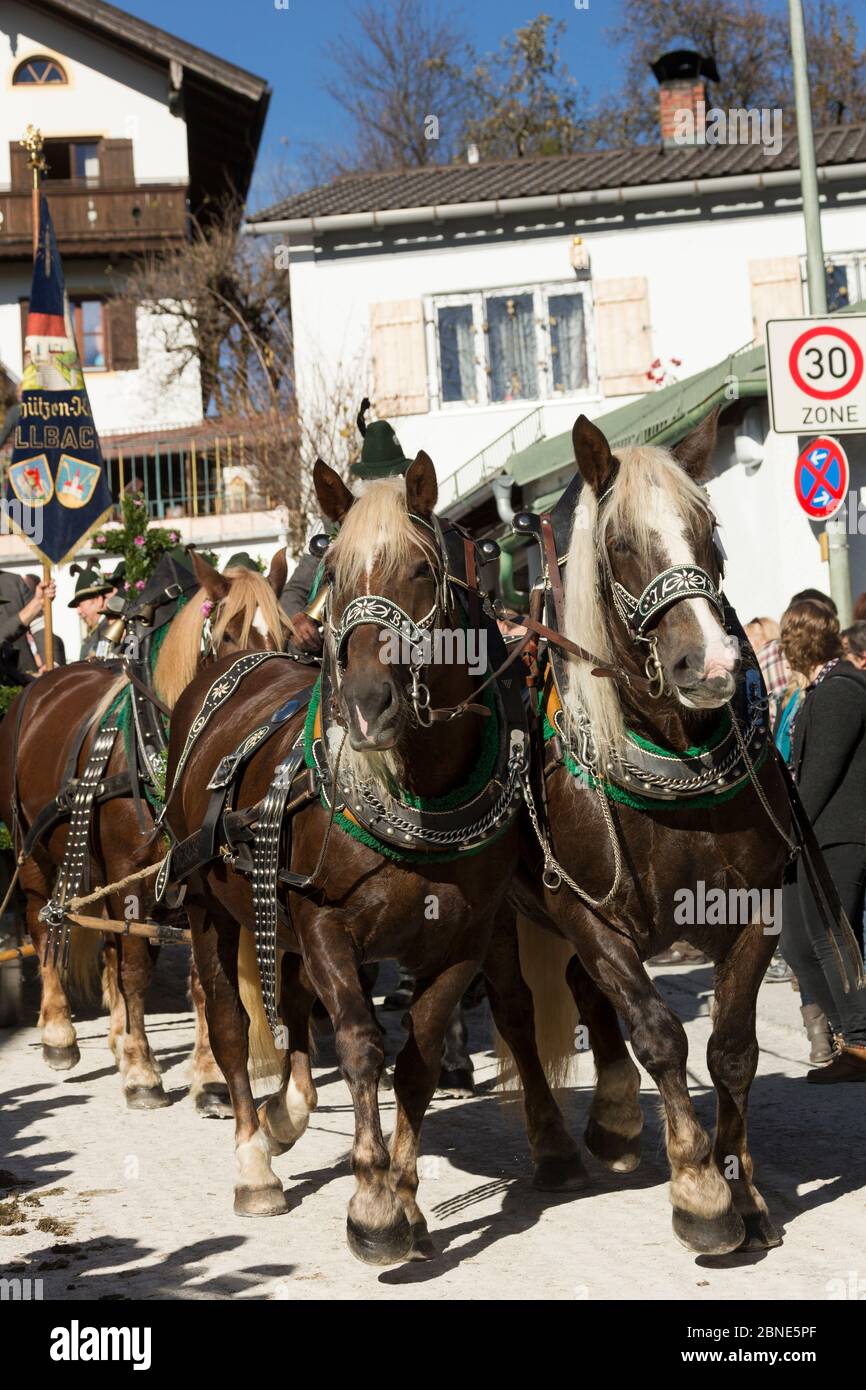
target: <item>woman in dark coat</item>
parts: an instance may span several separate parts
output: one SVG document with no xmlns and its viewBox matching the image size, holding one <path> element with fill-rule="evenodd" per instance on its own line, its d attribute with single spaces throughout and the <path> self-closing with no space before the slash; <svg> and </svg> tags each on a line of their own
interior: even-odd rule
<svg viewBox="0 0 866 1390">
<path fill-rule="evenodd" d="M 801 797 L 847 915 L 856 933 L 860 936 L 866 890 L 866 674 L 843 658 L 838 619 L 826 605 L 806 599 L 792 605 L 781 621 L 781 645 L 789 664 L 809 681 L 793 730 L 793 769 Z M 820 928 L 812 935 L 808 926 L 821 920 L 799 866 L 797 882 L 786 892 L 783 907 L 782 951 L 798 978 L 832 1023 L 837 1045 L 830 1063 L 808 1073 L 808 1081 L 823 1084 L 845 1081 L 866 1081 L 866 988 L 843 992 L 832 945 Z"/>
</svg>

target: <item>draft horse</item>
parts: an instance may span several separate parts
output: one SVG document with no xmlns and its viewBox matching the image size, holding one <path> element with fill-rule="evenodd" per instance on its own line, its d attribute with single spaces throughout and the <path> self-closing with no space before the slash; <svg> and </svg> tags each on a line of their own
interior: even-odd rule
<svg viewBox="0 0 866 1390">
<path fill-rule="evenodd" d="M 530 835 L 513 891 L 520 912 L 575 946 L 566 976 L 595 1053 L 597 1081 L 585 1137 L 590 1151 L 615 1171 L 628 1171 L 639 1163 L 641 1120 L 638 1073 L 619 1030 L 618 1013 L 627 1025 L 633 1052 L 658 1086 L 664 1108 L 674 1233 L 690 1251 L 711 1255 L 781 1243 L 755 1182 L 747 1135 L 747 1102 L 758 1059 L 756 996 L 778 937 L 777 896 L 792 843 L 789 799 L 767 730 L 766 699 L 753 655 L 720 591 L 723 570 L 713 516 L 702 483 L 717 438 L 714 413 L 671 452 L 654 446 L 623 448 L 614 457 L 602 432 L 581 416 L 572 433 L 579 478 L 569 490 L 571 513 L 564 587 L 549 600 L 565 636 L 590 659 L 551 660 L 543 699 L 547 754 L 545 775 L 549 831 Z M 717 1127 L 712 1141 L 698 1121 L 688 1092 L 686 1032 L 649 977 L 643 963 L 678 937 L 692 942 L 715 962 L 715 989 L 707 1061 L 717 1096 Z M 695 905 L 708 901 L 724 905 L 701 921 Z M 543 950 L 544 935 L 531 932 L 533 949 Z"/>
<path fill-rule="evenodd" d="M 514 1051 L 527 1090 L 530 1143 L 541 1182 L 564 1188 L 583 1171 L 576 1145 L 567 1134 L 535 1054 L 530 996 L 515 991 L 516 942 L 496 937 L 494 923 L 516 855 L 517 778 L 526 748 L 496 698 L 486 705 L 464 654 L 419 668 L 414 656 L 420 631 L 457 630 L 470 621 L 450 581 L 434 513 L 437 494 L 434 464 L 420 452 L 403 479 L 374 481 L 357 500 L 324 462 L 315 466 L 315 487 L 323 515 L 341 528 L 325 559 L 330 588 L 321 684 L 304 691 L 305 674 L 289 662 L 270 661 L 247 675 L 224 704 L 214 707 L 235 666 L 228 660 L 195 680 L 176 705 L 171 732 L 167 821 L 184 855 L 208 819 L 209 803 L 240 739 L 271 727 L 276 711 L 307 703 L 306 727 L 297 710 L 246 759 L 229 801 L 257 826 L 260 845 L 272 847 L 273 878 L 240 872 L 242 846 L 219 836 L 221 854 L 190 876 L 186 901 L 215 1056 L 228 1082 L 236 1121 L 235 1213 L 273 1216 L 288 1208 L 271 1160 L 301 1137 L 317 1099 L 309 1058 L 309 1014 L 317 996 L 333 1022 L 339 1065 L 351 1091 L 355 1120 L 352 1166 L 357 1184 L 348 1207 L 347 1242 L 358 1259 L 378 1265 L 434 1253 L 417 1197 L 421 1123 L 439 1077 L 445 1028 L 471 978 L 484 965 L 495 1020 Z M 280 1090 L 256 1107 L 248 1074 L 249 1026 L 240 991 L 253 922 L 263 925 L 279 891 L 283 937 L 281 1017 L 288 1034 Z M 416 979 L 407 1040 L 395 1064 L 396 1124 L 389 1153 L 382 1136 L 377 1090 L 384 1062 L 382 1038 L 358 975 L 363 964 L 396 958 Z M 411 633 L 410 651 L 385 654 L 382 639 Z M 273 941 L 259 952 L 267 999 Z M 286 814 L 269 820 L 269 800 L 281 787 Z"/>
<path fill-rule="evenodd" d="M 70 664 L 47 673 L 18 696 L 0 726 L 0 819 L 19 828 L 18 850 L 30 826 L 63 789 L 64 776 L 72 760 L 76 776 L 81 775 L 104 717 L 130 684 L 108 665 L 92 661 Z M 267 579 L 243 568 L 221 574 L 195 553 L 192 560 L 200 586 L 172 620 L 156 660 L 152 681 L 157 696 L 169 710 L 201 665 L 244 648 L 282 648 L 288 627 L 277 602 L 287 574 L 284 550 L 275 556 Z M 121 1077 L 128 1108 L 151 1109 L 169 1104 L 146 1033 L 144 999 L 159 951 L 144 938 L 73 928 L 68 970 L 73 982 L 85 986 L 96 969 L 100 943 L 103 939 L 103 998 L 110 1012 L 109 1043 Z M 43 1058 L 52 1070 L 69 1070 L 81 1060 L 63 970 L 51 951 L 45 954 L 48 926 L 39 916 L 49 899 L 64 855 L 69 828 L 68 817 L 52 824 L 21 865 L 20 882 L 26 896 L 26 925 L 38 952 L 42 995 L 40 1017 Z M 161 837 L 153 837 L 153 812 L 143 795 L 139 801 L 145 824 L 139 822 L 128 781 L 126 792 L 94 805 L 89 838 L 91 887 L 115 882 L 162 859 Z M 191 1096 L 203 1116 L 230 1115 L 226 1086 L 210 1050 L 201 986 L 193 964 L 189 987 L 196 1016 L 196 1041 L 192 1059 Z M 104 774 L 107 781 L 129 771 L 125 738 L 117 736 Z M 119 920 L 124 918 L 125 894 L 105 899 L 107 915 Z M 132 885 L 140 909 L 132 915 L 147 916 L 149 884 Z"/>
</svg>

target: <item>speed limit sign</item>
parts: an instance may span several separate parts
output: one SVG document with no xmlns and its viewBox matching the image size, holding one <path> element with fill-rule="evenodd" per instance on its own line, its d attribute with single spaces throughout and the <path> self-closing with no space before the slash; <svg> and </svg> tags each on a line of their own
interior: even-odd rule
<svg viewBox="0 0 866 1390">
<path fill-rule="evenodd" d="M 820 427 L 838 433 L 866 432 L 866 316 L 839 315 L 824 319 L 803 318 L 770 320 L 766 326 L 767 357 L 773 427 L 779 433 L 816 433 Z"/>
</svg>

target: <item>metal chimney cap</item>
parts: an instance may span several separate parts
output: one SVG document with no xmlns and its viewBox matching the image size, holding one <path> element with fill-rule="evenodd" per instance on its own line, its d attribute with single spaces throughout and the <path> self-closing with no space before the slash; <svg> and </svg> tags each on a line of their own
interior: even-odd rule
<svg viewBox="0 0 866 1390">
<path fill-rule="evenodd" d="M 715 58 L 704 56 L 693 50 L 679 49 L 662 55 L 650 65 L 657 80 L 660 84 L 671 81 L 695 79 L 702 77 L 715 82 L 720 80 Z"/>
</svg>

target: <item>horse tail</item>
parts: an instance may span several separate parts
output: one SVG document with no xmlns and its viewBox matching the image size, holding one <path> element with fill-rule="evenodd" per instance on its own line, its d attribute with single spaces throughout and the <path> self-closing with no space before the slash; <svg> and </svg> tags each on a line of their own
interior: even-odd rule
<svg viewBox="0 0 866 1390">
<path fill-rule="evenodd" d="M 539 928 L 526 918 L 517 917 L 517 926 L 521 971 L 533 997 L 536 1047 L 549 1084 L 553 1088 L 566 1086 L 575 1056 L 575 1032 L 579 1018 L 572 994 L 566 982 L 566 967 L 574 952 L 573 945 L 557 935 Z M 507 1091 L 520 1090 L 520 1084 L 509 1048 L 496 1032 L 499 1088 Z"/>
<path fill-rule="evenodd" d="M 249 1058 L 249 1075 L 254 1079 L 281 1077 L 286 1053 L 278 1051 L 264 1008 L 258 965 L 255 950 L 255 938 L 253 932 L 241 927 L 237 961 L 239 990 L 242 1004 L 249 1020 L 248 1040 Z M 277 968 L 278 992 L 280 977 L 280 959 L 278 955 Z"/>
<path fill-rule="evenodd" d="M 70 947 L 67 971 L 67 981 L 71 990 L 83 1000 L 89 1001 L 97 997 L 100 991 L 101 978 L 100 961 L 102 938 L 100 932 L 88 928 L 73 927 L 71 932 Z"/>
</svg>

